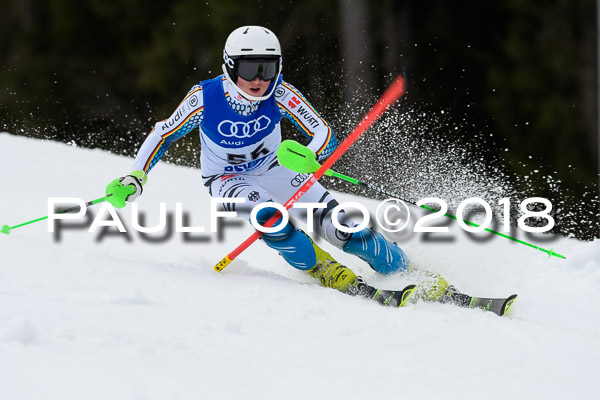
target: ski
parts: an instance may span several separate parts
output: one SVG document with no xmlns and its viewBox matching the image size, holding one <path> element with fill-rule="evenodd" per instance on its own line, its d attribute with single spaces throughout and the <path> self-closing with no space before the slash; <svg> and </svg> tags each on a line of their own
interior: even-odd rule
<svg viewBox="0 0 600 400">
<path fill-rule="evenodd" d="M 406 302 L 412 295 L 416 289 L 416 285 L 408 285 L 403 289 L 399 291 L 395 291 L 378 289 L 372 288 L 376 290 L 371 298 L 380 304 L 386 306 L 395 307 L 399 307 L 403 306 Z"/>
<path fill-rule="evenodd" d="M 414 293 L 416 289 L 416 285 L 412 284 L 408 285 L 401 290 L 390 290 L 378 289 L 367 284 L 361 277 L 357 277 L 354 283 L 350 287 L 347 292 L 349 295 L 356 296 L 356 295 L 370 299 L 375 301 L 381 305 L 391 307 L 402 307 Z"/>
<path fill-rule="evenodd" d="M 511 307 L 518 295 L 514 294 L 506 298 L 490 298 L 470 296 L 462 293 L 448 293 L 448 298 L 445 302 L 453 303 L 461 307 L 476 309 L 480 309 L 492 312 L 500 316 L 504 315 Z"/>
</svg>

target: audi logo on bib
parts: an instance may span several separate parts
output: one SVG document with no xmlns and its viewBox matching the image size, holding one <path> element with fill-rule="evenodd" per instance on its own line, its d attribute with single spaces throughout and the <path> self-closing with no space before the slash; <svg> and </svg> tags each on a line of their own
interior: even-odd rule
<svg viewBox="0 0 600 400">
<path fill-rule="evenodd" d="M 306 181 L 309 176 L 309 174 L 299 174 L 295 176 L 290 182 L 293 187 L 298 187 L 305 181 Z"/>
<path fill-rule="evenodd" d="M 249 138 L 268 127 L 271 121 L 272 120 L 268 117 L 264 115 L 256 119 L 246 122 L 234 122 L 230 120 L 223 120 L 218 126 L 218 130 L 220 134 L 226 137 L 245 138 Z"/>
</svg>

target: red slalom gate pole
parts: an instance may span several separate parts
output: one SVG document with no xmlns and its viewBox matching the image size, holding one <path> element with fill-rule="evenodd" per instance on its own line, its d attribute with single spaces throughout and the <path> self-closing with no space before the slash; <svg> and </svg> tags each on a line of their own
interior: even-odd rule
<svg viewBox="0 0 600 400">
<path fill-rule="evenodd" d="M 405 94 L 405 88 L 403 76 L 398 76 L 377 102 L 365 116 L 345 140 L 313 175 L 310 179 L 306 181 L 290 199 L 283 205 L 286 210 L 290 209 L 324 174 L 358 139 L 364 132 L 376 122 L 391 105 Z M 264 233 L 257 230 L 241 244 L 213 267 L 215 271 L 220 272 L 240 254 L 260 237 Z M 268 228 L 273 226 L 281 216 L 281 212 L 277 211 L 263 226 Z"/>
</svg>

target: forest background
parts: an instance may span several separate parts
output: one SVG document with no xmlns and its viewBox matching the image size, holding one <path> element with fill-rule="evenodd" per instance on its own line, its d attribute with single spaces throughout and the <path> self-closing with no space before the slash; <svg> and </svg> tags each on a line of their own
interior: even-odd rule
<svg viewBox="0 0 600 400">
<path fill-rule="evenodd" d="M 461 144 L 480 150 L 475 154 L 510 180 L 516 192 L 546 197 L 568 210 L 570 222 L 554 228 L 557 233 L 588 239 L 600 237 L 598 192 L 599 158 L 596 2 L 592 0 L 466 1 L 307 0 L 303 1 L 178 0 L 166 2 L 134 0 L 105 1 L 101 0 L 1 0 L 0 23 L 0 131 L 60 141 L 78 146 L 104 149 L 133 157 L 154 123 L 168 117 L 194 83 L 221 74 L 223 44 L 229 33 L 240 25 L 263 25 L 276 32 L 282 45 L 285 78 L 301 90 L 342 139 L 398 73 L 405 76 L 408 92 L 401 106 L 413 119 L 431 142 Z M 199 141 L 195 133 L 179 141 L 167 154 L 166 161 L 198 167 Z M 401 164 L 393 175 L 372 173 L 369 178 L 380 186 L 403 180 Z M 403 129 L 380 133 L 378 140 L 407 145 L 398 137 Z M 342 160 L 341 170 L 357 175 L 361 170 L 354 159 Z M 347 192 L 353 189 L 332 182 L 328 185 Z M 370 150 L 360 159 L 368 164 Z M 283 129 L 295 136 L 289 124 Z M 534 178 L 522 179 L 536 171 Z"/>
</svg>

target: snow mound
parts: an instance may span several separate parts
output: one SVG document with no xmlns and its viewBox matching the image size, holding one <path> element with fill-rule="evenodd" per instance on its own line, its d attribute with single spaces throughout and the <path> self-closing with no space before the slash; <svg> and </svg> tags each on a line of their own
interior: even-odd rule
<svg viewBox="0 0 600 400">
<path fill-rule="evenodd" d="M 5 399 L 252 399 L 442 398 L 447 399 L 563 398 L 594 399 L 600 390 L 596 373 L 600 355 L 600 243 L 541 236 L 526 239 L 567 256 L 565 261 L 501 238 L 467 234 L 451 223 L 449 233 L 437 235 L 406 235 L 395 237 L 416 265 L 441 273 L 460 290 L 476 295 L 501 296 L 520 294 L 510 316 L 500 318 L 492 314 L 445 305 L 416 303 L 396 311 L 320 287 L 299 271 L 294 270 L 261 242 L 253 245 L 220 274 L 211 270 L 214 264 L 252 233 L 245 223 L 225 227 L 220 235 L 208 233 L 141 235 L 130 229 L 126 235 L 88 233 L 86 226 L 67 226 L 58 235 L 47 232 L 48 225 L 42 221 L 0 235 L 0 398 Z M 4 134 L 0 134 L 0 225 L 15 225 L 47 214 L 48 197 L 76 197 L 89 200 L 101 197 L 107 182 L 130 171 L 132 160 L 102 152 Z M 146 227 L 157 223 L 161 201 L 172 215 L 178 201 L 189 216 L 188 225 L 210 227 L 210 203 L 198 170 L 162 164 L 154 169 L 138 203 Z M 377 276 L 365 263 L 318 242 L 371 283 L 389 289 L 408 281 L 405 276 Z M 339 201 L 359 201 L 374 211 L 379 202 L 338 193 Z M 118 212 L 125 226 L 131 228 L 132 206 Z"/>
</svg>

